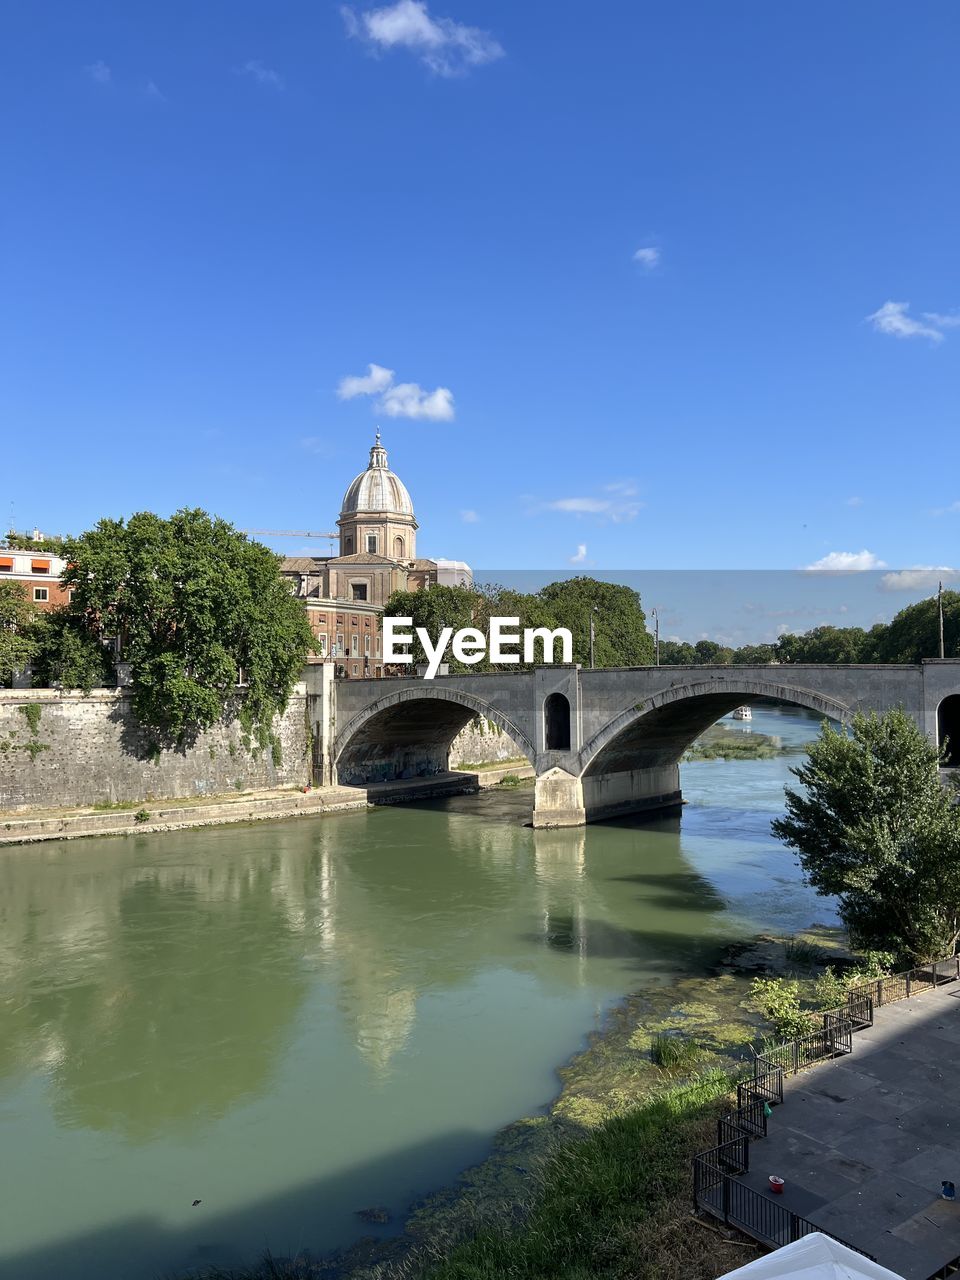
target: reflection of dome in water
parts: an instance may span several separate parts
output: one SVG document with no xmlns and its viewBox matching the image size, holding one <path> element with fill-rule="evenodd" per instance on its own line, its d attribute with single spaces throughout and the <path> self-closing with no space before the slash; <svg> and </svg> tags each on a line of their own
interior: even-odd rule
<svg viewBox="0 0 960 1280">
<path fill-rule="evenodd" d="M 341 517 L 364 512 L 386 513 L 413 517 L 414 511 L 411 497 L 406 487 L 396 474 L 389 470 L 386 451 L 380 443 L 380 435 L 378 430 L 375 445 L 371 448 L 368 468 L 354 479 L 345 493 L 341 510 Z"/>
<path fill-rule="evenodd" d="M 356 1017 L 356 1043 L 360 1052 L 378 1071 L 385 1072 L 392 1058 L 404 1047 L 412 1029 L 416 1018 L 416 993 L 411 990 L 399 990 L 385 993 L 378 1008 L 369 1008 L 358 1013 Z"/>
</svg>

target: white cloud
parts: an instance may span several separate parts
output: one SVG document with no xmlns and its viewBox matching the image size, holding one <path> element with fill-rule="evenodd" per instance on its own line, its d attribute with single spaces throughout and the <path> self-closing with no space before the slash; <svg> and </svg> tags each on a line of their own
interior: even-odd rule
<svg viewBox="0 0 960 1280">
<path fill-rule="evenodd" d="M 582 564 L 585 562 L 587 555 L 587 549 L 586 544 L 578 544 L 576 554 L 569 558 L 569 562 L 571 565 Z"/>
<path fill-rule="evenodd" d="M 110 67 L 101 60 L 100 60 L 83 68 L 84 72 L 95 82 L 99 84 L 104 85 L 111 83 L 112 79 L 112 73 Z"/>
<path fill-rule="evenodd" d="M 235 69 L 238 74 L 248 76 L 263 87 L 276 90 L 281 90 L 285 89 L 285 83 L 281 75 L 258 60 L 250 60 Z"/>
<path fill-rule="evenodd" d="M 947 328 L 960 327 L 960 313 L 957 312 L 948 314 L 924 312 L 923 315 L 925 320 L 939 328 Z"/>
<path fill-rule="evenodd" d="M 373 363 L 368 363 L 368 374 L 364 376 L 345 376 L 338 385 L 337 393 L 340 399 L 349 399 L 362 395 L 373 395 L 383 392 L 393 383 L 394 371 Z"/>
<path fill-rule="evenodd" d="M 863 498 L 858 496 L 853 496 L 847 499 L 846 504 L 847 505 L 853 508 L 857 508 L 863 505 Z"/>
<path fill-rule="evenodd" d="M 469 524 L 478 523 L 480 518 L 477 512 L 471 509 L 461 510 L 460 515 L 462 522 Z"/>
<path fill-rule="evenodd" d="M 925 337 L 934 342 L 943 341 L 943 334 L 936 328 L 924 324 L 908 315 L 909 303 L 886 301 L 880 309 L 867 317 L 877 331 L 900 338 Z"/>
<path fill-rule="evenodd" d="M 605 491 L 617 494 L 623 497 L 632 497 L 636 495 L 638 491 L 637 487 L 634 481 L 630 480 L 623 480 L 609 484 L 605 486 Z"/>
<path fill-rule="evenodd" d="M 437 421 L 452 421 L 455 417 L 452 392 L 448 388 L 440 387 L 431 392 L 426 391 L 414 382 L 393 385 L 381 397 L 381 407 L 388 416 Z"/>
<path fill-rule="evenodd" d="M 338 385 L 337 392 L 340 399 L 351 399 L 361 395 L 377 397 L 377 407 L 388 416 L 437 421 L 453 421 L 455 414 L 453 393 L 447 388 L 441 386 L 432 391 L 425 390 L 415 383 L 395 383 L 393 370 L 370 362 L 367 375 L 343 377 Z"/>
<path fill-rule="evenodd" d="M 936 516 L 942 516 L 948 514 L 955 514 L 960 513 L 960 501 L 956 501 L 942 508 L 936 508 L 930 513 Z"/>
<path fill-rule="evenodd" d="M 490 33 L 443 17 L 432 18 L 424 0 L 399 0 L 392 4 L 357 14 L 347 6 L 341 9 L 348 35 L 363 39 L 378 53 L 396 48 L 406 49 L 438 75 L 450 77 L 465 73 L 469 68 L 486 64 L 504 56 L 504 49 Z"/>
<path fill-rule="evenodd" d="M 539 504 L 538 509 L 573 514 L 578 516 L 591 515 L 617 524 L 634 519 L 643 507 L 642 502 L 621 498 L 605 498 L 590 496 L 580 496 L 556 499 Z"/>
<path fill-rule="evenodd" d="M 921 590 L 936 591 L 940 582 L 948 582 L 960 577 L 960 571 L 949 567 L 915 566 L 909 569 L 884 574 L 879 584 L 883 591 L 912 591 Z"/>
<path fill-rule="evenodd" d="M 661 258 L 661 252 L 659 248 L 654 246 L 648 246 L 637 249 L 633 255 L 633 261 L 639 264 L 647 271 L 651 271 L 658 266 Z"/>
<path fill-rule="evenodd" d="M 886 568 L 886 564 L 870 551 L 863 550 L 859 552 L 832 552 L 810 565 L 806 566 L 806 572 L 848 572 L 874 570 Z"/>
<path fill-rule="evenodd" d="M 167 100 L 165 96 L 154 81 L 151 79 L 146 82 L 144 90 L 147 97 L 152 100 L 158 102 L 166 102 Z"/>
</svg>

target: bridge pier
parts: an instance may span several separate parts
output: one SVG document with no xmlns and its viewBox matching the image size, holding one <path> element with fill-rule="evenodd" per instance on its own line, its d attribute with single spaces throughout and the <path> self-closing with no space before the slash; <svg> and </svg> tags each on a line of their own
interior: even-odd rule
<svg viewBox="0 0 960 1280">
<path fill-rule="evenodd" d="M 680 787 L 679 763 L 660 767 L 644 768 L 605 773 L 585 774 L 582 779 L 582 792 L 587 822 L 657 810 L 672 809 L 682 805 L 682 795 Z"/>
<path fill-rule="evenodd" d="M 535 778 L 535 801 L 532 824 L 536 828 L 561 827 L 575 827 L 584 825 L 587 820 L 583 800 L 582 783 L 580 778 L 559 767 L 553 767 Z"/>
<path fill-rule="evenodd" d="M 559 767 L 551 768 L 536 778 L 533 824 L 534 828 L 573 827 L 610 818 L 677 808 L 682 804 L 678 764 L 655 768 L 644 768 L 608 773 L 586 774 L 580 778 Z"/>
</svg>

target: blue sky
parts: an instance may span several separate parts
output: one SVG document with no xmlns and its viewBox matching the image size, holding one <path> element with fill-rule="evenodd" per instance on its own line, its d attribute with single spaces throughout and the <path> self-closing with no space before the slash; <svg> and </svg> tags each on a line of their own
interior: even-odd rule
<svg viewBox="0 0 960 1280">
<path fill-rule="evenodd" d="M 795 568 L 812 564 L 899 567 L 960 565 L 960 273 L 957 58 L 960 13 L 954 3 L 680 3 L 439 0 L 382 4 L 167 0 L 38 3 L 6 7 L 1 84 L 3 132 L 0 515 L 49 530 L 79 532 L 101 516 L 198 504 L 245 527 L 332 529 L 345 485 L 363 466 L 378 422 L 393 465 L 414 493 L 423 552 L 506 568 Z"/>
</svg>

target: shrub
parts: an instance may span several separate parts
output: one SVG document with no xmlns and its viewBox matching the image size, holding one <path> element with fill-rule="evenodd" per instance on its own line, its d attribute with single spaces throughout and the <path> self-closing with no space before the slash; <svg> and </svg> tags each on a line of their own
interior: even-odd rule
<svg viewBox="0 0 960 1280">
<path fill-rule="evenodd" d="M 784 1038 L 792 1039 L 805 1035 L 812 1029 L 809 1014 L 801 1009 L 799 984 L 796 980 L 758 977 L 751 983 L 750 994 L 758 1009 Z"/>
<path fill-rule="evenodd" d="M 679 1071 L 692 1067 L 704 1057 L 704 1050 L 698 1042 L 676 1034 L 666 1033 L 658 1033 L 654 1038 L 651 1048 L 651 1057 L 654 1063 L 665 1070 Z"/>
</svg>

